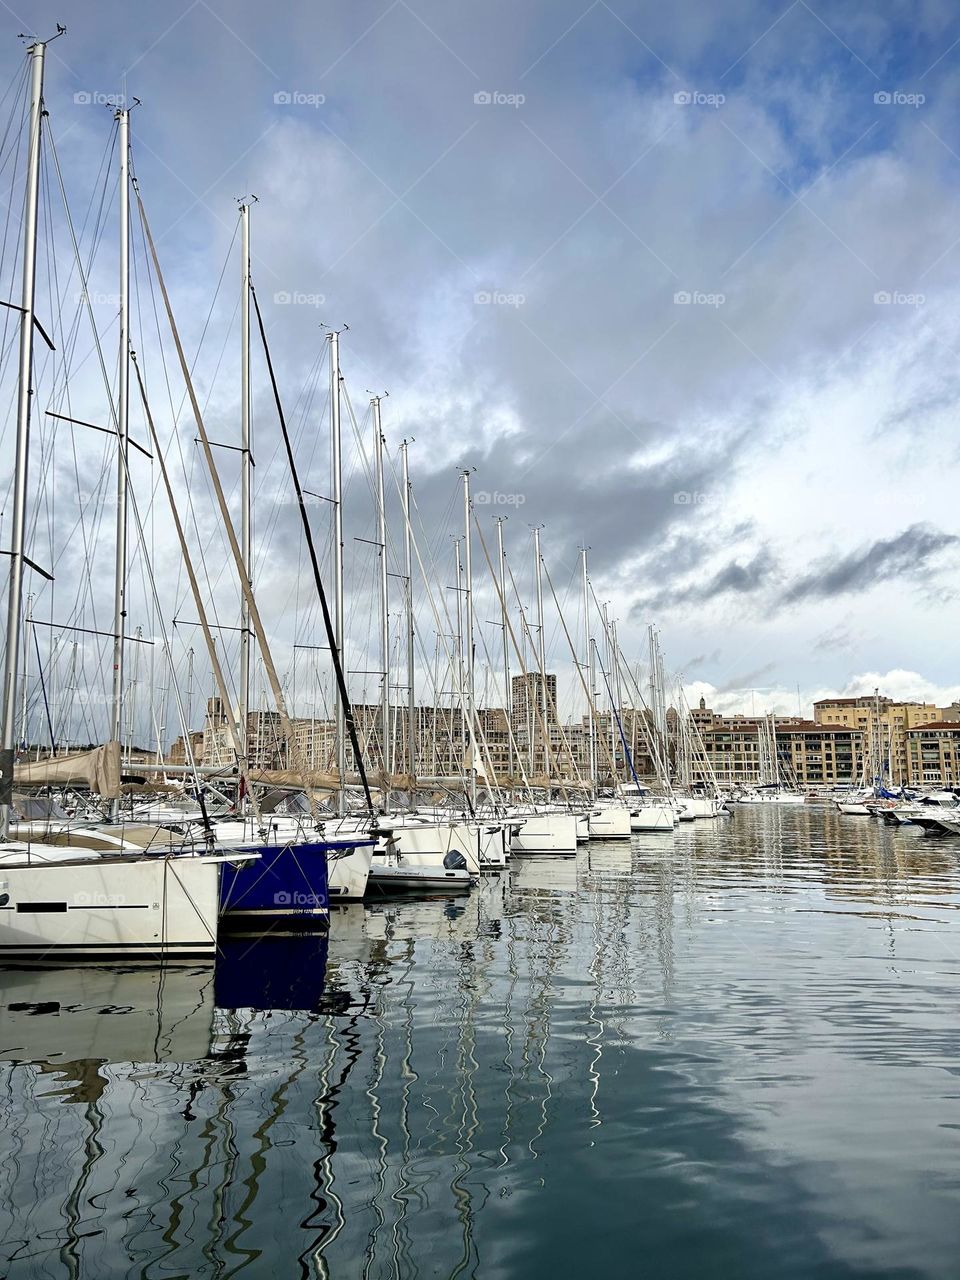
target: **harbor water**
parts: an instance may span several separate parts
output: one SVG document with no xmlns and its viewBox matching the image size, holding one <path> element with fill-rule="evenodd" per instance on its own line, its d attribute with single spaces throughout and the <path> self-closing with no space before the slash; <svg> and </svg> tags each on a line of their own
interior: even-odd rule
<svg viewBox="0 0 960 1280">
<path fill-rule="evenodd" d="M 954 1278 L 960 1275 L 960 844 L 811 806 L 742 808 L 725 819 L 683 825 L 675 834 L 588 845 L 574 858 L 528 857 L 464 897 L 341 908 L 325 938 L 236 940 L 213 969 L 0 971 L 0 1274 L 10 1280 L 69 1277 L 482 1277 L 649 1276 L 663 1278 Z"/>
</svg>

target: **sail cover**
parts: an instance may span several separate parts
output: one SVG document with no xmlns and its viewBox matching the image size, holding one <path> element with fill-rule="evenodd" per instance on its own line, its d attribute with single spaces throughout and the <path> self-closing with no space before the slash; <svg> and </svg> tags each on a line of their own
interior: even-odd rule
<svg viewBox="0 0 960 1280">
<path fill-rule="evenodd" d="M 338 792 L 341 786 L 339 775 L 336 771 L 328 771 L 285 769 L 252 769 L 247 776 L 251 784 L 272 786 L 286 789 L 301 790 L 305 789 L 324 792 Z M 375 774 L 370 776 L 371 785 L 381 789 L 385 786 L 397 790 L 410 789 L 416 781 L 407 774 Z M 358 786 L 362 783 L 359 774 L 346 774 L 345 786 Z M 458 780 L 450 779 L 452 783 Z"/>
<path fill-rule="evenodd" d="M 13 782 L 16 787 L 60 785 L 85 786 L 93 793 L 112 799 L 121 796 L 120 779 L 121 755 L 119 742 L 112 741 L 94 749 L 27 763 L 14 763 Z"/>
</svg>

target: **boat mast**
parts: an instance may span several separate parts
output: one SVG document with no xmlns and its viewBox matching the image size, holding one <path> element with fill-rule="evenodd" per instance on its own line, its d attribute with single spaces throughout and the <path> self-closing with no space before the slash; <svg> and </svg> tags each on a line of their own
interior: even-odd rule
<svg viewBox="0 0 960 1280">
<path fill-rule="evenodd" d="M 110 739 L 122 742 L 123 724 L 123 689 L 126 604 L 128 497 L 127 488 L 129 449 L 129 114 L 129 109 L 119 109 L 115 115 L 118 122 L 120 267 L 119 294 L 119 372 L 117 421 L 118 449 L 116 496 L 117 511 L 116 522 L 113 646 L 113 668 Z M 110 801 L 110 816 L 115 819 L 119 811 L 119 800 Z"/>
<path fill-rule="evenodd" d="M 194 681 L 194 659 L 195 655 L 193 647 L 188 650 L 187 661 L 186 702 L 186 717 L 188 726 L 192 724 L 192 720 Z M 188 735 L 185 745 L 186 755 L 186 763 L 192 763 L 192 751 Z"/>
<path fill-rule="evenodd" d="M 381 762 L 384 776 L 381 791 L 382 807 L 389 811 L 389 776 L 393 770 L 393 760 L 390 719 L 390 651 L 386 513 L 385 508 L 383 450 L 384 443 L 381 426 L 380 396 L 370 400 L 373 421 L 375 478 L 377 509 L 377 539 L 379 544 L 380 564 L 381 661 L 382 673 L 380 723 Z"/>
<path fill-rule="evenodd" d="M 243 570 L 252 586 L 252 491 L 250 321 L 251 284 L 250 275 L 250 205 L 246 202 L 240 202 L 241 233 L 241 428 L 241 551 Z M 239 713 L 240 737 L 244 755 L 249 764 L 250 737 L 249 733 L 251 652 L 250 643 L 250 617 L 246 594 L 241 592 L 239 699 Z"/>
<path fill-rule="evenodd" d="M 505 555 L 503 539 L 503 523 L 507 517 L 496 516 L 499 575 L 499 589 L 501 608 L 501 623 L 503 648 L 504 706 L 508 744 L 508 757 L 509 761 L 508 774 L 512 785 L 514 770 L 514 746 L 511 719 L 511 694 L 507 615 L 506 610 Z"/>
<path fill-rule="evenodd" d="M 538 659 L 540 671 L 540 703 L 544 737 L 543 751 L 544 755 L 544 773 L 547 783 L 549 798 L 550 758 L 550 746 L 548 720 L 548 706 L 546 678 L 543 595 L 542 590 L 542 560 L 540 544 L 540 525 L 533 529 L 534 537 L 535 571 L 538 618 Z"/>
<path fill-rule="evenodd" d="M 617 624 L 615 620 L 611 622 L 611 644 L 613 671 L 612 676 L 612 687 L 614 699 L 621 725 L 625 715 L 625 711 L 618 639 Z M 628 777 L 632 767 L 632 762 L 636 757 L 635 724 L 635 717 L 631 717 L 629 745 L 629 753 L 630 759 L 624 759 L 623 763 L 624 777 Z"/>
<path fill-rule="evenodd" d="M 477 760 L 478 744 L 475 730 L 474 643 L 471 515 L 470 482 L 470 470 L 464 469 L 463 476 L 465 538 L 465 632 L 468 728 L 471 751 L 471 767 L 469 781 L 471 813 L 475 811 L 477 794 Z"/>
<path fill-rule="evenodd" d="M 602 619 L 607 660 L 607 669 L 611 674 L 611 679 L 605 681 L 610 709 L 610 751 L 613 770 L 613 782 L 616 787 L 618 778 L 616 765 L 617 755 L 617 715 L 612 682 L 613 660 L 613 652 L 610 637 L 610 629 L 608 603 L 604 602 L 602 609 Z"/>
<path fill-rule="evenodd" d="M 28 51 L 31 61 L 31 76 L 27 171 L 25 192 L 17 424 L 10 568 L 5 659 L 2 746 L 0 763 L 0 839 L 7 839 L 9 832 L 17 706 L 17 682 L 25 556 L 26 512 L 32 390 L 32 373 L 41 128 L 45 43 L 37 41 Z"/>
<path fill-rule="evenodd" d="M 408 807 L 413 808 L 413 781 L 416 770 L 416 717 L 414 663 L 415 665 L 412 554 L 411 495 L 408 456 L 408 441 L 404 440 L 401 445 L 402 475 L 402 503 L 405 531 L 406 622 L 407 696 L 407 741 L 408 757 L 407 764 L 411 788 L 408 799 Z"/>
<path fill-rule="evenodd" d="M 595 797 L 596 781 L 595 735 L 594 724 L 593 701 L 592 653 L 589 617 L 589 584 L 587 560 L 587 547 L 581 549 L 584 620 L 584 670 L 588 683 L 588 775 L 591 799 Z"/>
<path fill-rule="evenodd" d="M 771 712 L 770 721 L 770 740 L 773 769 L 773 781 L 778 791 L 781 786 L 781 775 L 779 757 L 776 735 L 776 717 L 775 712 Z"/>
<path fill-rule="evenodd" d="M 335 595 L 334 625 L 335 643 L 346 679 L 347 666 L 344 653 L 344 594 L 341 429 L 340 416 L 341 400 L 339 346 L 339 333 L 332 329 L 329 334 L 332 466 L 334 517 L 333 536 L 333 548 Z M 345 709 L 338 688 L 336 700 L 336 761 L 340 784 L 337 801 L 337 813 L 342 816 L 345 812 L 346 740 Z"/>
<path fill-rule="evenodd" d="M 461 552 L 461 539 L 454 535 L 455 566 L 456 633 L 454 639 L 453 662 L 451 673 L 451 742 L 453 730 L 455 705 L 460 707 L 461 721 L 465 728 L 465 691 L 463 625 L 464 594 L 463 589 L 463 566 Z"/>
</svg>

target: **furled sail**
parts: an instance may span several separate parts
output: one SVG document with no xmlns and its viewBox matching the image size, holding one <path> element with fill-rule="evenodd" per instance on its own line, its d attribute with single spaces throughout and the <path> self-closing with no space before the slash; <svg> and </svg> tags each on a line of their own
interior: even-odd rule
<svg viewBox="0 0 960 1280">
<path fill-rule="evenodd" d="M 288 769 L 251 769 L 247 780 L 254 785 L 263 785 L 303 791 L 304 787 L 320 792 L 336 792 L 340 790 L 341 784 L 338 772 L 334 770 L 325 771 Z M 391 774 L 377 773 L 367 775 L 371 785 L 377 789 L 405 790 L 415 786 L 415 780 L 411 775 L 395 773 Z M 343 785 L 357 787 L 362 786 L 362 779 L 359 773 L 347 773 Z M 451 785 L 458 783 L 460 779 L 453 777 L 439 780 Z"/>
<path fill-rule="evenodd" d="M 93 749 L 64 755 L 29 763 L 15 763 L 13 780 L 16 787 L 59 785 L 85 786 L 93 793 L 111 799 L 120 797 L 121 754 L 119 742 L 114 740 Z"/>
</svg>

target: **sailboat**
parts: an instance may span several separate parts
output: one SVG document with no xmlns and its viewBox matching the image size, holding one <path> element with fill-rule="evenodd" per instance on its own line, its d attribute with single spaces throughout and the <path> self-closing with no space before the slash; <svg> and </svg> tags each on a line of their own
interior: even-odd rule
<svg viewBox="0 0 960 1280">
<path fill-rule="evenodd" d="M 13 525 L 8 598 L 0 766 L 0 958 L 58 963 L 120 956 L 150 961 L 191 958 L 212 958 L 216 948 L 220 872 L 226 858 L 214 852 L 192 856 L 174 853 L 105 854 L 68 842 L 56 844 L 10 839 L 13 798 L 18 666 L 21 649 L 23 580 L 27 565 L 26 542 L 33 377 L 38 217 L 42 122 L 46 114 L 43 94 L 46 42 L 36 40 L 26 52 L 30 62 L 26 186 L 25 197 Z M 70 762 L 61 758 L 51 764 L 69 770 Z M 119 760 L 119 743 L 113 743 L 113 755 Z"/>
<path fill-rule="evenodd" d="M 734 797 L 737 803 L 747 805 L 791 805 L 804 803 L 803 793 L 784 786 L 776 734 L 776 713 L 771 713 L 758 722 L 758 740 L 759 774 L 756 786 L 746 789 Z"/>
</svg>

